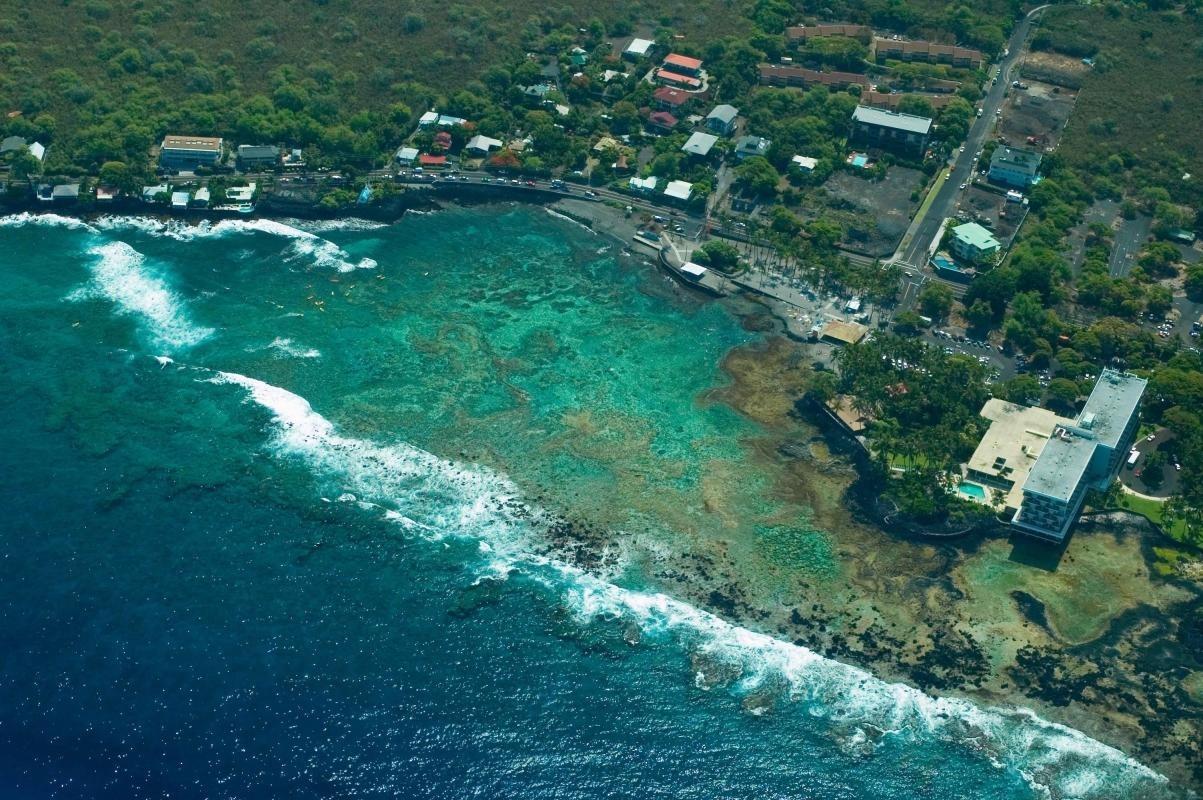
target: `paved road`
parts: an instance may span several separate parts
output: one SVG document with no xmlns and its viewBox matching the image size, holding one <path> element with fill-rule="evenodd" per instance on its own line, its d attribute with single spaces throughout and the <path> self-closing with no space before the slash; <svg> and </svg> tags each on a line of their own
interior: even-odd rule
<svg viewBox="0 0 1203 800">
<path fill-rule="evenodd" d="M 895 253 L 895 259 L 905 265 L 926 269 L 928 255 L 944 219 L 952 215 L 956 203 L 961 193 L 960 185 L 970 181 L 974 173 L 978 152 L 992 133 L 996 122 L 996 112 L 1000 109 L 1010 84 L 1010 72 L 1020 55 L 1033 27 L 1035 18 L 1046 6 L 1042 6 L 1028 13 L 1015 27 L 1008 44 L 1008 54 L 1000 61 L 998 74 L 982 102 L 983 114 L 974 121 L 962 150 L 958 154 L 951 169 L 952 173 L 942 186 L 923 218 L 918 221 L 907 244 L 900 254 Z"/>
<path fill-rule="evenodd" d="M 1133 266 L 1136 257 L 1143 246 L 1152 226 L 1152 218 L 1141 214 L 1130 220 L 1123 220 L 1115 233 L 1113 246 L 1109 264 L 1111 277 L 1118 278 L 1126 276 Z"/>
</svg>

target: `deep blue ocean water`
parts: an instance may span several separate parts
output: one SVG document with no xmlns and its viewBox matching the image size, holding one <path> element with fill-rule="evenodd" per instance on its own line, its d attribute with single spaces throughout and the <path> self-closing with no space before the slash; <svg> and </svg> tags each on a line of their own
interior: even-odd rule
<svg viewBox="0 0 1203 800">
<path fill-rule="evenodd" d="M 751 423 L 691 397 L 717 382 L 721 353 L 752 338 L 722 308 L 674 302 L 640 288 L 660 277 L 620 261 L 603 241 L 537 210 L 496 208 L 413 217 L 391 227 L 233 223 L 197 230 L 159 223 L 12 218 L 0 221 L 0 411 L 7 423 L 0 550 L 0 798 L 811 798 L 1158 797 L 1165 784 L 1115 751 L 1028 715 L 933 699 L 722 621 L 644 586 L 570 568 L 540 546 L 550 518 L 528 495 L 556 495 L 558 506 L 612 524 L 662 524 L 669 541 L 681 519 L 638 504 L 642 494 L 695 492 L 700 461 L 735 459 Z"/>
</svg>

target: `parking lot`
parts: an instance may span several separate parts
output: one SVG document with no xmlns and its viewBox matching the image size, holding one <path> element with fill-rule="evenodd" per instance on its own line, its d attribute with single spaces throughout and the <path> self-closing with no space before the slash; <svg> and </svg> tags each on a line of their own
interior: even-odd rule
<svg viewBox="0 0 1203 800">
<path fill-rule="evenodd" d="M 1167 497 L 1177 492 L 1180 482 L 1181 467 L 1175 448 L 1175 441 L 1172 433 L 1164 428 L 1138 438 L 1133 444 L 1132 449 L 1140 454 L 1134 463 L 1125 463 L 1118 476 L 1123 485 L 1139 493 L 1155 497 Z M 1160 471 L 1160 480 L 1148 480 L 1153 476 L 1147 472 L 1149 457 L 1155 453 L 1161 453 L 1163 462 Z"/>
</svg>

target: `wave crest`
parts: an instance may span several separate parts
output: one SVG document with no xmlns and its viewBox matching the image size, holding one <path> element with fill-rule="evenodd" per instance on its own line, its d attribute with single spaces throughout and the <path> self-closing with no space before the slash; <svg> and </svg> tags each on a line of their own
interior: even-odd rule
<svg viewBox="0 0 1203 800">
<path fill-rule="evenodd" d="M 193 323 L 182 299 L 159 277 L 148 268 L 143 255 L 124 242 L 111 242 L 89 248 L 88 253 L 95 258 L 90 265 L 91 280 L 71 295 L 70 299 L 102 298 L 114 304 L 120 313 L 133 317 L 139 322 L 139 331 L 151 339 L 152 344 L 169 352 L 194 346 L 210 337 L 215 331 L 211 328 L 197 326 Z"/>
<path fill-rule="evenodd" d="M 214 223 L 206 220 L 192 225 L 178 220 L 162 220 L 150 217 L 125 217 L 111 216 L 98 219 L 95 225 L 102 230 L 134 229 L 148 235 L 170 238 L 179 241 L 224 237 L 241 234 L 262 233 L 290 240 L 294 258 L 310 258 L 316 266 L 347 273 L 356 269 L 373 269 L 377 267 L 376 260 L 365 257 L 356 261 L 337 245 L 315 234 L 284 222 L 268 219 L 236 220 L 224 220 Z"/>
</svg>

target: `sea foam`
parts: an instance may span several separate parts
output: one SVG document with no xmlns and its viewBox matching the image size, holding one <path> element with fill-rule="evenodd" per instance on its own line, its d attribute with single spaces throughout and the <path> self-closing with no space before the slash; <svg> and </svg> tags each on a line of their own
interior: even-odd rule
<svg viewBox="0 0 1203 800">
<path fill-rule="evenodd" d="M 137 230 L 148 235 L 169 238 L 179 241 L 191 241 L 196 239 L 219 238 L 241 234 L 263 233 L 289 240 L 293 258 L 310 260 L 317 266 L 343 272 L 349 272 L 358 269 L 373 269 L 377 267 L 376 260 L 365 257 L 357 261 L 337 245 L 313 233 L 283 222 L 269 219 L 223 220 L 214 224 L 206 220 L 193 225 L 175 220 L 161 220 L 149 217 L 108 216 L 97 220 L 96 225 L 100 230 Z"/>
<path fill-rule="evenodd" d="M 71 295 L 70 299 L 103 298 L 114 304 L 120 313 L 136 318 L 141 333 L 150 339 L 153 344 L 169 352 L 195 346 L 212 335 L 214 329 L 195 325 L 192 321 L 183 300 L 158 276 L 148 267 L 144 256 L 126 243 L 117 241 L 94 246 L 87 251 L 92 257 L 90 281 Z"/>
<path fill-rule="evenodd" d="M 732 624 L 708 612 L 661 593 L 642 592 L 620 587 L 563 561 L 536 552 L 538 530 L 551 520 L 544 512 L 525 503 L 513 482 L 490 469 L 460 465 L 403 443 L 386 445 L 342 436 L 299 395 L 243 375 L 219 373 L 210 381 L 243 387 L 253 401 L 273 414 L 275 452 L 284 457 L 301 459 L 316 474 L 410 532 L 432 541 L 452 537 L 478 541 L 482 573 L 501 579 L 515 570 L 551 591 L 581 624 L 612 620 L 632 621 L 650 638 L 668 638 L 724 675 L 735 675 L 732 691 L 745 693 L 782 686 L 804 712 L 854 731 L 869 727 L 920 745 L 935 740 L 970 748 L 1000 768 L 1012 769 L 1039 793 L 1051 798 L 1096 798 L 1169 796 L 1165 778 L 1115 749 L 1023 709 L 980 706 L 961 698 L 933 697 L 908 685 L 884 682 L 864 670 L 821 656 L 810 649 Z"/>
<path fill-rule="evenodd" d="M 94 232 L 96 229 L 79 219 L 52 213 L 40 213 L 22 212 L 16 214 L 0 216 L 0 227 L 48 226 L 79 230 L 84 230 Z"/>
</svg>

